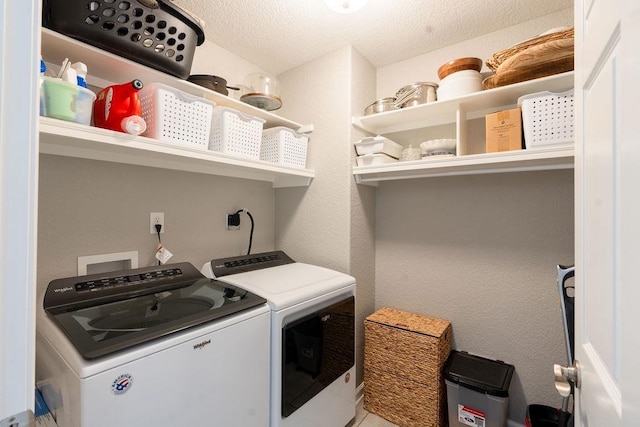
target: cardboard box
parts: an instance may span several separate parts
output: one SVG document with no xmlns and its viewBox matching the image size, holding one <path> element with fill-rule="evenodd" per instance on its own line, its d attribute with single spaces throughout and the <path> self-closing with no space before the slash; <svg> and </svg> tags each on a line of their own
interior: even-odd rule
<svg viewBox="0 0 640 427">
<path fill-rule="evenodd" d="M 522 133 L 522 119 L 521 110 L 519 107 L 510 110 L 506 110 L 486 115 L 486 152 L 497 152 L 515 150 L 523 149 L 522 144 L 523 140 Z"/>
</svg>

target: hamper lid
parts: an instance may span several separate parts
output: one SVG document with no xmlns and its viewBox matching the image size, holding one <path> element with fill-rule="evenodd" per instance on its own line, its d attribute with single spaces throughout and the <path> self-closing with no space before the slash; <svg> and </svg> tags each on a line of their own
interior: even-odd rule
<svg viewBox="0 0 640 427">
<path fill-rule="evenodd" d="M 366 318 L 367 321 L 373 322 L 421 334 L 439 338 L 446 334 L 450 328 L 451 323 L 447 320 L 429 317 L 415 313 L 407 312 L 386 307 L 383 307 Z M 378 155 L 373 153 L 371 156 Z"/>
<path fill-rule="evenodd" d="M 448 380 L 464 386 L 475 391 L 501 397 L 507 397 L 511 379 L 514 371 L 514 366 L 503 362 L 489 359 L 467 353 L 453 350 L 450 355 L 445 366 L 445 378 Z"/>
</svg>

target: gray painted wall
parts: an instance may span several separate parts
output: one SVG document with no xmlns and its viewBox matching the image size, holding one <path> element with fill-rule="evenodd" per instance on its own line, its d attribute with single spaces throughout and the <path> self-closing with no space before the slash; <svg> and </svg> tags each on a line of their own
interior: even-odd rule
<svg viewBox="0 0 640 427">
<path fill-rule="evenodd" d="M 297 255 L 297 260 L 320 265 L 353 275 L 357 283 L 356 331 L 357 341 L 357 385 L 363 381 L 363 319 L 374 310 L 374 259 L 375 189 L 356 187 L 351 170 L 354 154 L 353 141 L 364 136 L 351 126 L 351 116 L 360 114 L 362 102 L 375 91 L 375 69 L 354 49 L 346 47 L 281 75 L 283 106 L 281 114 L 294 120 L 313 123 L 315 127 L 309 146 L 309 167 L 315 169 L 316 175 L 309 188 L 276 189 L 276 247 Z"/>
<path fill-rule="evenodd" d="M 246 207 L 256 220 L 252 253 L 273 250 L 274 232 L 274 191 L 269 183 L 160 169 L 48 155 L 40 155 L 38 242 L 38 288 L 41 293 L 52 279 L 77 275 L 77 256 L 130 251 L 139 251 L 139 266 L 153 265 L 158 236 L 149 233 L 149 212 L 164 212 L 166 229 L 161 241 L 174 255 L 170 262 L 189 261 L 199 268 L 211 258 L 246 254 L 251 223 L 246 215 L 241 215 L 241 229 L 237 231 L 225 231 L 223 215 Z"/>
<path fill-rule="evenodd" d="M 376 256 L 376 308 L 386 306 L 450 320 L 453 327 L 453 348 L 505 361 L 516 366 L 511 386 L 509 419 L 523 423 L 527 403 L 540 403 L 558 407 L 562 400 L 553 387 L 553 363 L 567 363 L 559 295 L 555 280 L 555 265 L 574 263 L 573 196 L 573 170 L 564 170 L 437 178 L 382 183 L 377 193 Z"/>
<path fill-rule="evenodd" d="M 348 104 L 350 87 L 349 72 L 349 48 L 345 48 L 278 76 L 281 81 L 283 102 L 282 115 L 306 123 L 312 123 L 315 127 L 308 146 L 309 167 L 315 170 L 315 178 L 307 189 L 296 188 L 276 190 L 276 248 L 289 248 L 299 254 L 300 260 L 320 265 L 347 273 L 349 269 L 349 200 L 350 158 L 347 152 L 350 123 L 348 119 L 350 113 Z"/>
<path fill-rule="evenodd" d="M 538 403 L 559 407 L 561 400 L 554 387 L 552 368 L 554 363 L 567 363 L 558 294 L 555 282 L 555 264 L 573 264 L 573 170 L 568 170 L 395 181 L 381 184 L 377 194 L 376 225 L 376 308 L 387 306 L 451 320 L 453 324 L 455 348 L 503 360 L 516 366 L 516 374 L 511 385 L 509 419 L 522 424 L 527 404 Z M 488 58 L 495 52 L 552 28 L 573 25 L 573 12 L 571 8 L 378 69 L 377 74 L 377 97 L 391 96 L 399 88 L 412 81 L 438 81 L 436 71 L 441 64 L 453 58 L 469 56 Z M 454 126 L 442 126 L 437 128 L 389 135 L 398 142 L 417 145 L 427 139 L 456 135 Z M 480 119 L 471 123 L 469 138 L 484 141 L 484 122 Z"/>
<path fill-rule="evenodd" d="M 240 231 L 227 232 L 224 228 L 224 215 L 246 207 L 254 217 L 256 224 L 252 253 L 274 250 L 274 191 L 270 183 L 200 174 L 44 155 L 40 155 L 40 172 L 38 244 L 38 288 L 41 292 L 52 279 L 77 274 L 77 256 L 137 250 L 141 267 L 154 262 L 153 256 L 158 239 L 148 232 L 149 212 L 164 211 L 167 229 L 162 238 L 165 245 L 174 255 L 170 262 L 189 261 L 198 267 L 211 258 L 245 254 L 248 246 L 250 223 L 245 215 L 241 216 L 242 225 Z M 247 74 L 260 71 L 259 67 L 208 40 L 196 50 L 191 72 L 196 73 L 221 75 L 232 85 L 241 83 Z M 238 96 L 237 92 L 231 91 L 231 96 Z"/>
<path fill-rule="evenodd" d="M 357 280 L 356 340 L 357 344 L 357 355 L 356 364 L 358 385 L 364 378 L 364 321 L 375 309 L 375 259 L 376 191 L 375 187 L 356 185 L 355 180 L 352 176 L 350 182 L 351 191 L 350 210 L 351 223 L 350 250 L 351 255 L 350 264 L 350 272 Z M 356 117 L 362 115 L 362 105 L 367 103 L 370 98 L 371 91 L 375 84 L 376 70 L 356 51 L 352 49 L 351 68 L 351 115 Z M 353 165 L 357 156 L 351 143 L 363 137 L 368 136 L 351 126 L 350 142 L 347 148 Z"/>
</svg>

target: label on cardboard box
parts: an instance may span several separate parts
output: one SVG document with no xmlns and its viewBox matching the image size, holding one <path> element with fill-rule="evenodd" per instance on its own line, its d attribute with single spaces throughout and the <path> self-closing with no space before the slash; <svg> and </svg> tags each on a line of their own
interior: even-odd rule
<svg viewBox="0 0 640 427">
<path fill-rule="evenodd" d="M 498 152 L 503 151 L 518 150 L 522 149 L 522 129 L 521 108 L 502 111 L 486 115 L 486 152 Z"/>
</svg>

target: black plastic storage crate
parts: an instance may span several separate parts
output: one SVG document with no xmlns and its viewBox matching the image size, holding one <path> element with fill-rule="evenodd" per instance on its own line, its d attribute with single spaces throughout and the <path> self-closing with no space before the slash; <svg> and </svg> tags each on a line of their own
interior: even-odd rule
<svg viewBox="0 0 640 427">
<path fill-rule="evenodd" d="M 196 46 L 204 43 L 204 31 L 200 24 L 184 10 L 166 0 L 43 0 L 42 22 L 43 26 L 73 38 L 100 48 L 104 50 L 183 79 L 189 76 Z"/>
</svg>

